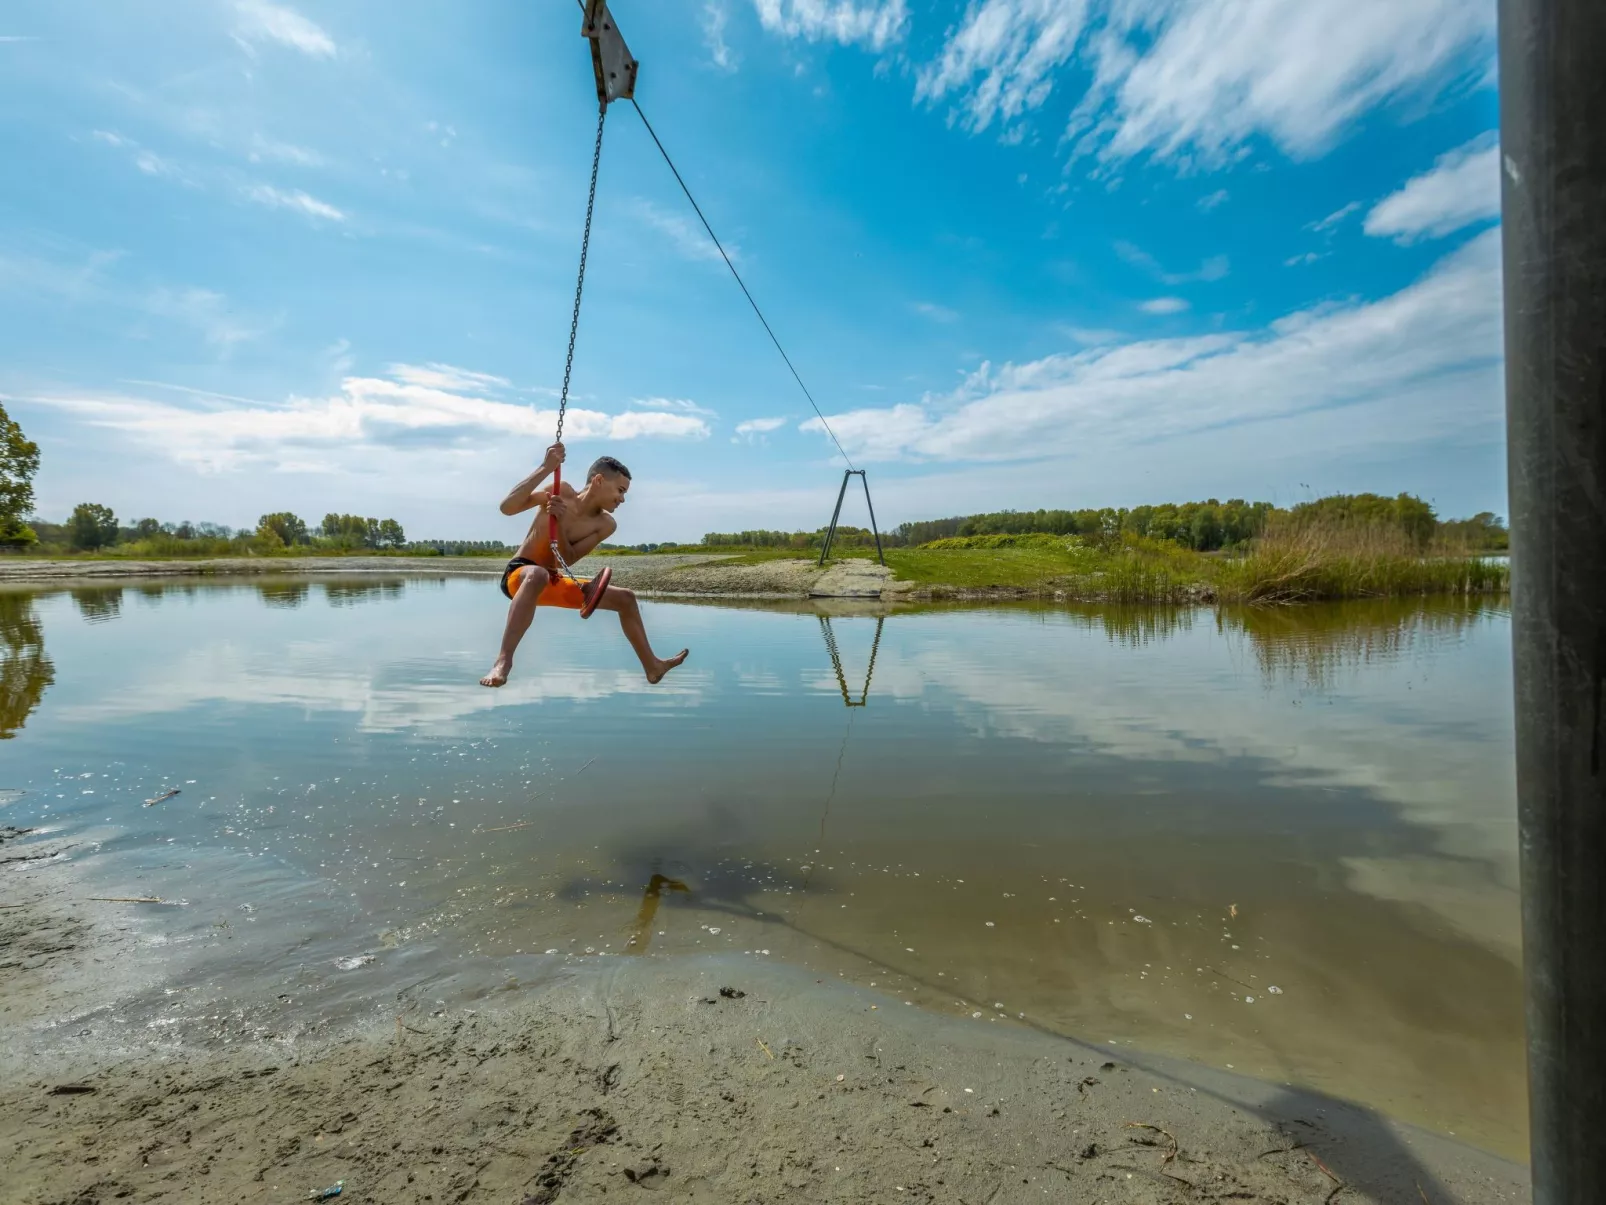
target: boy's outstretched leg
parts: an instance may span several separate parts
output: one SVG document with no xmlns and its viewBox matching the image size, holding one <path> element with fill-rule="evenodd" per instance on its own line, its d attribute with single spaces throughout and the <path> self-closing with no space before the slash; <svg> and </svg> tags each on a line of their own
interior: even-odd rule
<svg viewBox="0 0 1606 1205">
<path fill-rule="evenodd" d="M 619 616 L 622 630 L 640 660 L 649 682 L 656 684 L 671 670 L 685 661 L 690 650 L 684 649 L 670 659 L 661 659 L 654 654 L 645 631 L 639 605 L 632 591 L 610 585 L 597 609 L 615 611 Z"/>
<path fill-rule="evenodd" d="M 514 652 L 533 620 L 539 596 L 549 581 L 548 571 L 538 566 L 526 566 L 519 573 L 519 584 L 509 608 L 501 649 L 489 673 L 480 679 L 480 684 L 489 687 L 499 687 L 505 684 L 512 668 Z"/>
</svg>

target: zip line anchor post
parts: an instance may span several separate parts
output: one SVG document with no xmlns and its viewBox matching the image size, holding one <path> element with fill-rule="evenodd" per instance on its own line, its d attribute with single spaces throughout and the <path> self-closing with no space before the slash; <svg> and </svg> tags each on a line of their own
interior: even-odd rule
<svg viewBox="0 0 1606 1205">
<path fill-rule="evenodd" d="M 840 516 L 849 480 L 856 475 L 860 477 L 864 490 L 877 552 L 878 561 L 884 568 L 886 563 L 868 487 L 866 470 L 850 469 L 845 470 L 839 494 L 830 524 L 826 533 L 817 567 L 823 567 L 828 558 L 838 530 Z"/>
</svg>

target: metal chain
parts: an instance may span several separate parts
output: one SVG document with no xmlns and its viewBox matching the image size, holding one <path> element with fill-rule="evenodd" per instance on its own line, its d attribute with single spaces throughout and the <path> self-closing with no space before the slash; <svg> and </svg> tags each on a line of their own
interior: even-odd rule
<svg viewBox="0 0 1606 1205">
<path fill-rule="evenodd" d="M 593 218 L 600 163 L 604 125 L 607 108 L 603 103 L 599 112 L 577 280 L 554 443 L 561 443 L 571 378 Z M 550 542 L 550 549 L 555 562 L 565 577 L 573 578 L 574 574 L 560 553 L 554 522 L 554 537 Z"/>
<path fill-rule="evenodd" d="M 593 217 L 601 154 L 604 124 L 607 108 L 604 104 L 599 111 L 578 275 L 560 401 L 555 442 L 561 442 L 571 377 Z"/>
</svg>

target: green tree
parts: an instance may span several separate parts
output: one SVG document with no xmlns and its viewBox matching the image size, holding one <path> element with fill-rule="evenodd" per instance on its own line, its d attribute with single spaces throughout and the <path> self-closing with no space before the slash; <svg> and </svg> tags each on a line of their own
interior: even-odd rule
<svg viewBox="0 0 1606 1205">
<path fill-rule="evenodd" d="M 21 428 L 0 404 L 0 544 L 32 544 L 36 537 L 23 521 L 34 505 L 33 478 L 38 469 L 40 457 L 38 446 L 24 436 Z"/>
<path fill-rule="evenodd" d="M 396 520 L 387 518 L 378 523 L 378 545 L 385 548 L 399 549 L 405 545 L 405 535 L 403 527 Z"/>
<path fill-rule="evenodd" d="M 139 540 L 151 539 L 162 532 L 162 526 L 155 518 L 143 518 L 136 521 L 133 527 L 134 537 Z"/>
<path fill-rule="evenodd" d="M 290 546 L 307 543 L 309 539 L 307 525 L 302 519 L 290 512 L 279 512 L 261 516 L 257 530 L 259 537 L 270 531 L 276 535 L 283 545 Z"/>
<path fill-rule="evenodd" d="M 115 515 L 110 508 L 100 504 L 82 503 L 75 507 L 68 524 L 74 548 L 86 550 L 95 550 L 114 544 L 118 536 L 118 525 Z"/>
</svg>

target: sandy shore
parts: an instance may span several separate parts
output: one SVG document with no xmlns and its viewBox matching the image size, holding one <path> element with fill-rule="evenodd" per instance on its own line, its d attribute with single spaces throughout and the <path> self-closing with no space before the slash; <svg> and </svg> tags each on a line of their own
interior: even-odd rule
<svg viewBox="0 0 1606 1205">
<path fill-rule="evenodd" d="M 1524 1169 L 1341 1102 L 1188 1064 L 1052 1037 L 1005 1020 L 938 1018 L 890 997 L 756 958 L 659 959 L 597 958 L 536 985 L 486 984 L 467 994 L 429 983 L 411 987 L 355 1021 L 323 1027 L 314 1016 L 270 1028 L 246 1023 L 249 1001 L 213 1017 L 212 1040 L 187 1044 L 159 1027 L 136 1026 L 105 1044 L 72 1040 L 81 1016 L 105 1002 L 107 965 L 134 956 L 127 938 L 96 911 L 46 887 L 39 871 L 66 851 L 58 840 L 12 831 L 0 834 L 0 1002 L 9 1034 L 0 1062 L 0 1197 L 8 1205 L 87 1205 L 91 1203 L 291 1201 L 344 1181 L 342 1200 L 394 1203 L 594 1201 L 651 1192 L 682 1202 L 1168 1202 L 1526 1202 Z"/>
<path fill-rule="evenodd" d="M 844 597 L 876 597 L 903 592 L 889 571 L 869 561 L 845 561 L 822 571 L 811 559 L 785 559 L 746 564 L 730 564 L 739 557 L 714 554 L 654 554 L 611 558 L 598 554 L 595 566 L 610 565 L 614 583 L 649 595 L 726 596 L 763 598 Z M 481 557 L 423 558 L 357 557 L 251 557 L 160 561 L 118 560 L 36 560 L 0 558 L 0 583 L 110 583 L 123 579 L 259 576 L 498 576 L 506 563 L 502 559 Z"/>
</svg>

